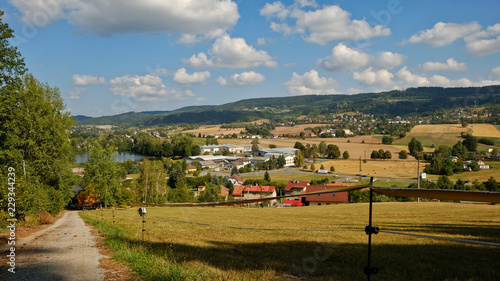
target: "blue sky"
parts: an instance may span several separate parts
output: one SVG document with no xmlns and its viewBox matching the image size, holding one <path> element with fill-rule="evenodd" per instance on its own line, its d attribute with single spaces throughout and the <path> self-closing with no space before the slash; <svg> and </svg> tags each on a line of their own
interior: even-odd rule
<svg viewBox="0 0 500 281">
<path fill-rule="evenodd" d="M 352 94 L 424 86 L 460 87 L 500 84 L 500 1 L 428 1 L 424 0 L 340 1 L 298 0 L 294 1 L 226 0 L 144 0 L 9 0 L 0 6 L 6 13 L 2 20 L 8 23 L 17 37 L 11 42 L 18 47 L 29 69 L 39 80 L 59 89 L 68 109 L 75 115 L 100 116 L 117 114 L 131 111 L 170 110 L 191 105 L 221 104 L 248 98 L 292 96 L 311 94 Z"/>
</svg>

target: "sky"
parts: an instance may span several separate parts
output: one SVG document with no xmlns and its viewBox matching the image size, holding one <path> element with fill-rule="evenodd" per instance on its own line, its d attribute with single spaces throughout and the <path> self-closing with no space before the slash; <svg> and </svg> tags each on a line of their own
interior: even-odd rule
<svg viewBox="0 0 500 281">
<path fill-rule="evenodd" d="M 131 112 L 170 110 L 193 105 L 217 105 L 249 98 L 366 93 L 423 86 L 464 87 L 500 84 L 500 1 L 426 0 L 337 1 L 303 0 L 287 1 L 235 0 L 8 0 L 0 4 L 5 14 L 2 19 L 14 30 L 15 37 L 11 42 L 21 53 L 29 70 L 40 81 L 59 88 L 67 109 L 72 115 L 103 116 Z"/>
</svg>

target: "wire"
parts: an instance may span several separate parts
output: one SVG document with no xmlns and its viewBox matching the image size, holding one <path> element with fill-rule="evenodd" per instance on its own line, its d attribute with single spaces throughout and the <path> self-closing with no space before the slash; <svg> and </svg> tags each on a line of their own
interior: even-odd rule
<svg viewBox="0 0 500 281">
<path fill-rule="evenodd" d="M 264 228 L 260 228 L 240 227 L 230 226 L 218 225 L 203 223 L 194 222 L 169 219 L 160 218 L 156 217 L 156 218 L 167 221 L 171 221 L 175 222 L 191 224 L 206 226 L 210 226 L 215 227 L 233 229 L 250 230 L 271 231 L 282 231 L 313 232 L 319 232 L 340 231 L 364 231 L 362 230 L 350 230 L 352 229 L 344 230 L 339 230 L 341 229 L 333 230 L 329 230 L 319 229 L 315 230 L 305 229 L 282 229 Z"/>
<path fill-rule="evenodd" d="M 381 233 L 385 233 L 399 235 L 411 236 L 418 237 L 434 239 L 445 240 L 457 242 L 469 243 L 485 245 L 494 246 L 500 246 L 500 243 L 482 241 L 465 239 L 458 238 L 446 237 L 427 235 L 416 234 L 397 232 L 380 230 L 379 232 Z"/>
</svg>

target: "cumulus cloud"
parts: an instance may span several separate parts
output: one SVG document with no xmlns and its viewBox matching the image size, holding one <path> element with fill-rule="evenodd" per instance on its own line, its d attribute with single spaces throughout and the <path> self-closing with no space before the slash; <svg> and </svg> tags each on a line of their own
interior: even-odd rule
<svg viewBox="0 0 500 281">
<path fill-rule="evenodd" d="M 367 86 L 380 85 L 388 86 L 393 84 L 393 81 L 391 79 L 395 76 L 387 70 L 385 69 L 374 70 L 372 69 L 374 68 L 370 67 L 361 72 L 355 72 L 353 73 L 353 77 L 354 79 L 359 81 L 363 84 Z"/>
<path fill-rule="evenodd" d="M 248 71 L 250 72 L 244 72 L 240 74 L 235 74 L 230 77 L 229 82 L 227 78 L 222 77 L 218 77 L 216 81 L 219 85 L 224 86 L 246 86 L 264 82 L 265 80 L 265 76 L 259 73 L 257 73 L 253 71 Z"/>
<path fill-rule="evenodd" d="M 476 87 L 492 85 L 496 85 L 500 84 L 500 80 L 483 80 L 474 82 L 466 78 L 464 78 L 453 80 L 441 75 L 435 75 L 428 77 L 412 73 L 405 66 L 396 73 L 396 77 L 398 78 L 397 84 L 398 88 L 402 88 L 426 86 L 454 87 Z"/>
<path fill-rule="evenodd" d="M 178 42 L 187 43 L 194 43 L 204 39 L 210 39 L 221 35 L 236 24 L 240 16 L 238 10 L 237 4 L 229 0 L 209 0 L 189 1 L 179 0 L 159 1 L 155 0 L 149 1 L 123 0 L 50 0 L 46 1 L 18 0 L 9 1 L 22 13 L 25 22 L 36 20 L 35 14 L 40 13 L 45 17 L 45 21 L 49 22 L 63 17 L 78 27 L 81 32 L 88 32 L 98 34 L 102 36 L 109 36 L 113 34 L 138 33 L 147 32 L 154 33 L 158 32 L 177 33 L 182 35 Z"/>
<path fill-rule="evenodd" d="M 102 77 L 100 77 L 89 75 L 84 75 L 74 74 L 72 78 L 73 84 L 81 86 L 88 85 L 106 84 L 106 80 Z"/>
<path fill-rule="evenodd" d="M 69 92 L 69 98 L 72 99 L 80 99 L 80 95 L 86 91 L 86 88 L 79 87 L 75 87 L 72 91 Z"/>
<path fill-rule="evenodd" d="M 193 96 L 192 91 L 181 91 L 167 87 L 162 81 L 160 77 L 154 75 L 148 74 L 144 76 L 130 75 L 129 74 L 124 76 L 115 78 L 110 81 L 110 90 L 114 95 L 130 97 L 140 101 L 176 100 L 180 100 L 188 96 Z"/>
<path fill-rule="evenodd" d="M 500 66 L 493 68 L 492 71 L 493 74 L 500 76 Z"/>
<path fill-rule="evenodd" d="M 468 42 L 466 46 L 469 53 L 473 55 L 480 56 L 489 55 L 495 53 L 500 52 L 500 36 L 497 37 L 493 39 L 485 39 Z"/>
<path fill-rule="evenodd" d="M 388 51 L 381 54 L 377 57 L 375 58 L 374 65 L 376 68 L 383 69 L 391 69 L 404 63 L 406 56 L 403 55 L 398 53 L 393 53 Z"/>
<path fill-rule="evenodd" d="M 412 36 L 407 40 L 403 41 L 403 44 L 412 43 L 420 43 L 428 45 L 434 47 L 442 47 L 450 44 L 460 38 L 463 38 L 477 32 L 481 29 L 481 25 L 476 22 L 465 24 L 450 23 L 438 22 L 430 29 L 420 31 L 416 34 Z"/>
<path fill-rule="evenodd" d="M 228 69 L 257 67 L 262 65 L 268 67 L 277 67 L 278 65 L 266 51 L 256 49 L 246 43 L 245 39 L 241 38 L 231 38 L 228 34 L 216 39 L 212 47 L 207 53 L 212 56 L 210 58 L 203 52 L 192 56 L 188 59 L 184 59 L 183 62 L 195 68 L 228 68 Z"/>
<path fill-rule="evenodd" d="M 330 71 L 340 71 L 346 69 L 355 69 L 360 67 L 365 66 L 369 63 L 370 59 L 369 55 L 349 48 L 342 43 L 340 43 L 333 48 L 331 56 L 318 60 L 316 64 L 317 66 Z"/>
<path fill-rule="evenodd" d="M 332 78 L 320 77 L 317 71 L 313 69 L 309 72 L 304 73 L 304 75 L 298 75 L 295 71 L 293 74 L 291 79 L 283 85 L 287 87 L 287 88 L 290 95 L 315 95 L 334 94 L 337 92 L 335 89 L 338 85 L 337 81 Z"/>
<path fill-rule="evenodd" d="M 424 71 L 462 71 L 467 70 L 467 67 L 465 63 L 460 63 L 456 61 L 456 60 L 452 58 L 447 58 L 446 63 L 434 62 L 427 62 L 420 66 Z"/>
<path fill-rule="evenodd" d="M 174 75 L 174 81 L 177 83 L 185 85 L 199 84 L 204 82 L 211 76 L 210 72 L 206 71 L 202 72 L 195 72 L 191 74 L 188 74 L 185 68 L 179 68 Z"/>
<path fill-rule="evenodd" d="M 299 1 L 287 7 L 278 1 L 271 4 L 266 4 L 260 13 L 270 19 L 276 18 L 281 22 L 276 22 L 272 21 L 270 26 L 273 31 L 282 32 L 286 35 L 297 33 L 301 34 L 306 42 L 324 45 L 331 41 L 338 40 L 365 40 L 370 38 L 391 35 L 390 29 L 380 25 L 372 27 L 365 19 L 359 20 L 353 20 L 350 13 L 335 5 L 330 6 L 326 5 L 319 9 L 308 11 L 301 9 L 304 6 L 310 6 L 317 7 L 316 3 L 312 1 Z M 295 25 L 291 26 L 284 20 L 289 19 L 295 20 Z"/>
</svg>

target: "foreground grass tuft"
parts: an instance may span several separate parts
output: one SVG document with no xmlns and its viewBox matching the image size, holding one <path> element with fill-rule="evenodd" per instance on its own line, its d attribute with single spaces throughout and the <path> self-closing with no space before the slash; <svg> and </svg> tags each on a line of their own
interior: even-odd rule
<svg viewBox="0 0 500 281">
<path fill-rule="evenodd" d="M 111 248 L 115 253 L 114 258 L 121 261 L 125 261 L 141 279 L 146 280 L 204 280 L 203 275 L 200 270 L 192 270 L 188 269 L 173 259 L 170 249 L 160 249 L 153 247 L 149 244 L 133 239 L 131 234 L 124 229 L 105 221 L 101 221 L 97 219 L 90 218 L 84 214 L 80 213 L 85 222 L 94 225 L 105 238 L 103 243 Z"/>
</svg>

